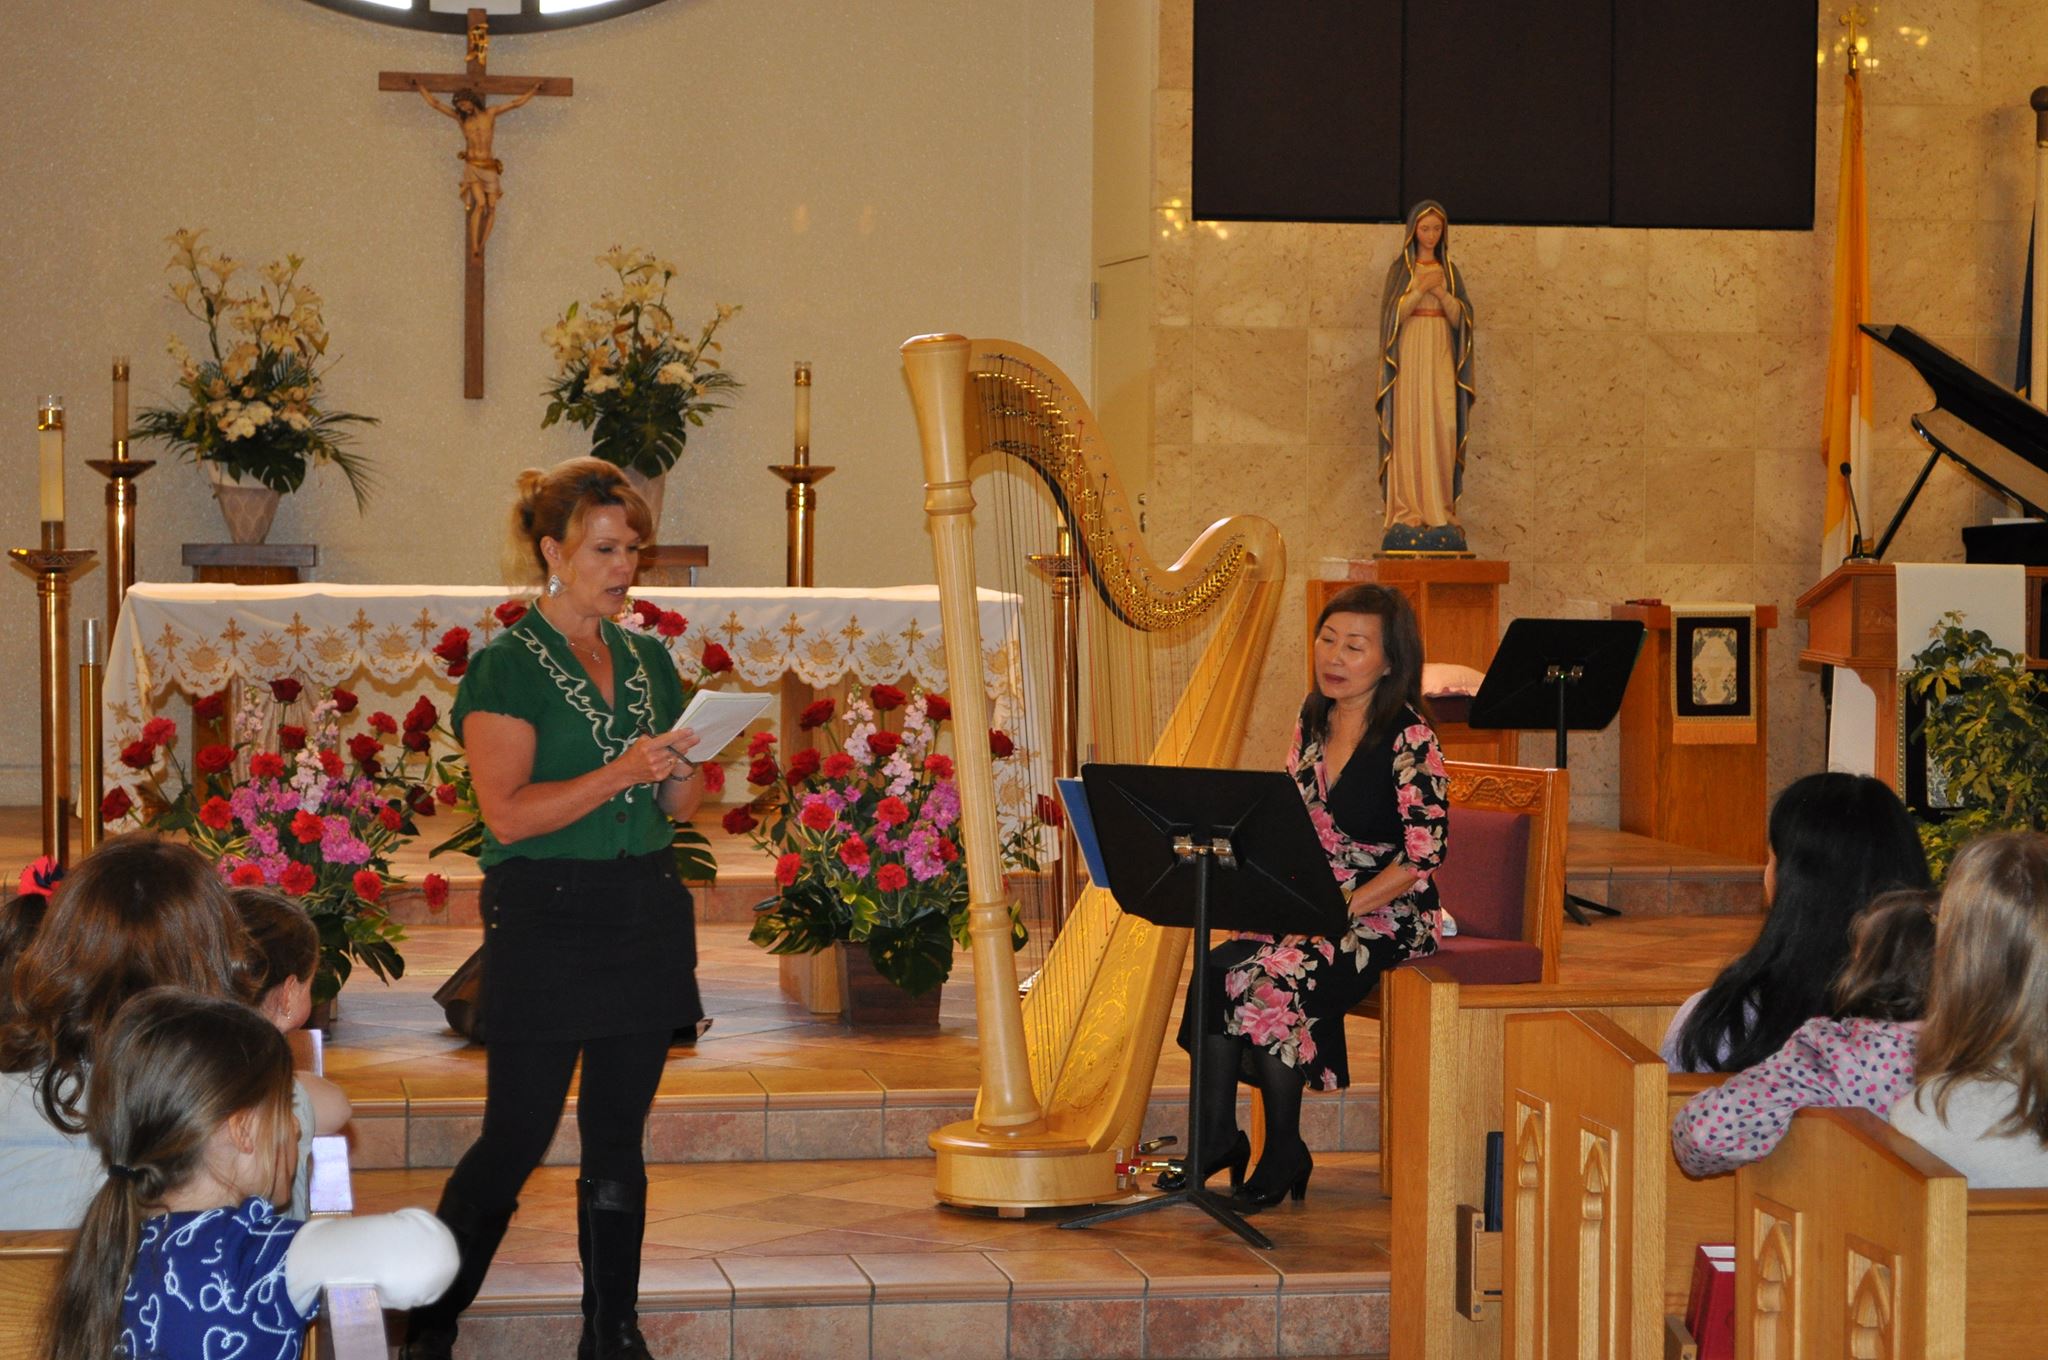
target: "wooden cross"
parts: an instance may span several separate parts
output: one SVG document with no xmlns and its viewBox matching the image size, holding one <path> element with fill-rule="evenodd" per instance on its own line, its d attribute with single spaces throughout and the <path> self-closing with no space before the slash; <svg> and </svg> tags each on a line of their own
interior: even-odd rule
<svg viewBox="0 0 2048 1360">
<path fill-rule="evenodd" d="M 492 142 L 496 119 L 540 95 L 567 97 L 573 94 L 573 79 L 566 77 L 513 77 L 486 74 L 489 37 L 486 11 L 472 7 L 468 12 L 466 70 L 461 75 L 386 71 L 378 73 L 379 91 L 417 93 L 438 112 L 457 121 L 465 142 L 458 156 L 464 162 L 459 193 L 465 209 L 464 397 L 479 400 L 484 394 L 483 320 L 485 248 L 502 194 L 499 177 L 504 166 L 493 154 Z M 508 102 L 489 108 L 486 96 L 493 94 L 515 96 Z M 435 92 L 452 96 L 449 104 L 433 98 Z"/>
</svg>

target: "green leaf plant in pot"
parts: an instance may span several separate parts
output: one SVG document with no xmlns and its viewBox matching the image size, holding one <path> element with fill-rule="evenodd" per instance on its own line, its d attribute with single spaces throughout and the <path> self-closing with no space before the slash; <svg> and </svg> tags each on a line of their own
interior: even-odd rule
<svg viewBox="0 0 2048 1360">
<path fill-rule="evenodd" d="M 1929 787 L 1926 803 L 1940 810 L 1921 813 L 1920 835 L 1938 882 L 1956 850 L 1975 837 L 1999 831 L 2048 831 L 2048 683 L 2017 654 L 1996 647 L 1985 632 L 1965 627 L 1962 613 L 1944 614 L 1931 644 L 1916 655 L 1907 677 L 1908 694 L 1925 708 L 1916 733 L 1924 747 Z"/>
</svg>

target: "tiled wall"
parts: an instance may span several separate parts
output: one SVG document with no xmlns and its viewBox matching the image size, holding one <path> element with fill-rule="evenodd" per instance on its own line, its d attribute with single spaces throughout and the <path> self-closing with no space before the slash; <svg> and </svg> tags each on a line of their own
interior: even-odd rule
<svg viewBox="0 0 2048 1360">
<path fill-rule="evenodd" d="M 1843 60 L 1834 54 L 1817 73 L 1816 229 L 1807 233 L 1466 227 L 1450 202 L 1452 255 L 1464 268 L 1477 319 L 1477 386 L 1462 514 L 1476 552 L 1512 563 L 1504 615 L 1582 614 L 1624 598 L 1751 600 L 1779 606 L 1783 625 L 1771 641 L 1771 787 L 1820 765 L 1823 721 L 1816 674 L 1795 664 L 1805 629 L 1791 602 L 1817 579 L 1822 472 L 1818 455 L 1839 154 Z M 1184 224 L 1189 200 L 1192 0 L 1163 0 L 1156 112 L 1156 377 L 1152 532 L 1170 558 L 1220 511 L 1256 509 L 1286 534 L 1294 589 L 1277 630 L 1246 752 L 1280 752 L 1300 694 L 1303 636 L 1299 583 L 1320 558 L 1369 554 L 1381 531 L 1371 403 L 1381 279 L 1401 237 L 1399 227 L 1240 223 Z M 1907 322 L 1997 376 L 2012 372 L 2035 155 L 2028 92 L 2048 80 L 2048 6 L 2033 0 L 1921 0 L 1875 6 L 1874 68 L 1865 78 L 1874 320 Z M 1925 456 L 1905 417 L 1930 403 L 1910 367 L 1881 354 L 1876 381 L 1876 492 L 1865 516 L 1883 522 Z M 1893 560 L 1959 560 L 1958 528 L 1993 508 L 1966 477 L 1938 470 L 1890 555 Z M 1616 736 L 1574 738 L 1574 814 L 1611 825 L 1617 818 Z M 1835 4 L 1821 6 L 1821 39 L 1836 41 Z"/>
</svg>

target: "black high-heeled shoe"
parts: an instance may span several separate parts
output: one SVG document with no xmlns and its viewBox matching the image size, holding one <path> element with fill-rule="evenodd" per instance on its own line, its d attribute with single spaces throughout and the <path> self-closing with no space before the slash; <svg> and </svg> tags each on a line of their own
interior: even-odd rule
<svg viewBox="0 0 2048 1360">
<path fill-rule="evenodd" d="M 1269 1148 L 1256 1173 L 1232 1197 L 1231 1206 L 1241 1214 L 1255 1213 L 1262 1209 L 1276 1205 L 1286 1197 L 1298 1202 L 1303 1201 L 1313 1168 L 1313 1159 L 1305 1145 L 1300 1145 L 1299 1161 L 1289 1158 L 1272 1181 L 1262 1184 L 1258 1173 L 1265 1173 L 1274 1161 L 1273 1151 Z"/>
<path fill-rule="evenodd" d="M 1241 1130 L 1235 1133 L 1234 1139 L 1220 1158 L 1209 1165 L 1208 1172 L 1210 1177 L 1220 1170 L 1228 1168 L 1232 1193 L 1236 1194 L 1245 1183 L 1245 1174 L 1250 1158 L 1250 1147 L 1248 1136 Z M 1184 1166 L 1177 1159 L 1176 1164 L 1184 1169 L 1163 1171 L 1154 1182 L 1160 1190 L 1177 1191 L 1187 1188 L 1187 1181 Z"/>
</svg>

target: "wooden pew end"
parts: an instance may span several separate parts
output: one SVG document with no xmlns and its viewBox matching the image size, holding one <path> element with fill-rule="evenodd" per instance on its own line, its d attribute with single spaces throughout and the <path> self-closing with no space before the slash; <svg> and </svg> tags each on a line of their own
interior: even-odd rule
<svg viewBox="0 0 2048 1360">
<path fill-rule="evenodd" d="M 1473 1206 L 1460 1204 L 1456 1207 L 1457 1231 L 1456 1307 L 1468 1319 L 1478 1320 L 1486 1317 L 1489 1304 L 1497 1306 L 1503 1290 L 1503 1233 L 1485 1231 L 1483 1211 Z"/>
</svg>

